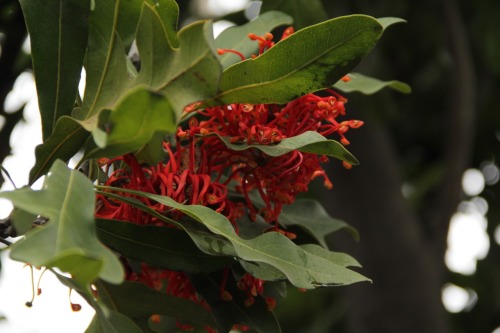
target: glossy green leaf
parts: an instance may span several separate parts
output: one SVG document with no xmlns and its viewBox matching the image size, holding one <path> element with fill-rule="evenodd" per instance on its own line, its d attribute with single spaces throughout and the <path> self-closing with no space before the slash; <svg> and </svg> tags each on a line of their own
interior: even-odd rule
<svg viewBox="0 0 500 333">
<path fill-rule="evenodd" d="M 90 134 L 73 118 L 66 116 L 62 116 L 57 122 L 52 135 L 42 144 L 36 147 L 35 152 L 36 162 L 30 172 L 29 179 L 29 185 L 33 184 L 35 181 L 48 172 L 54 162 L 58 159 L 60 159 L 66 162 L 77 153 Z"/>
<path fill-rule="evenodd" d="M 264 0 L 261 7 L 261 14 L 273 10 L 278 10 L 288 14 L 295 20 L 293 25 L 295 29 L 301 29 L 314 24 L 324 21 L 328 19 L 326 12 L 320 0 Z"/>
<path fill-rule="evenodd" d="M 250 58 L 252 54 L 258 54 L 258 43 L 249 39 L 247 34 L 253 33 L 259 36 L 272 31 L 275 28 L 284 25 L 291 25 L 293 21 L 290 16 L 278 11 L 271 11 L 263 14 L 251 21 L 243 25 L 231 27 L 225 30 L 216 38 L 215 42 L 216 48 L 224 49 L 235 50 L 243 54 L 246 58 Z M 233 64 L 241 61 L 242 59 L 237 55 L 230 52 L 220 56 L 220 61 L 224 69 Z"/>
<path fill-rule="evenodd" d="M 61 116 L 70 114 L 76 98 L 82 65 L 87 45 L 88 25 L 88 17 L 90 10 L 90 0 L 22 0 L 20 1 L 30 37 L 32 59 L 42 124 L 42 132 L 44 141 L 50 136 L 58 120 Z"/>
<path fill-rule="evenodd" d="M 237 151 L 245 150 L 251 148 L 259 149 L 269 156 L 280 156 L 295 150 L 307 153 L 312 153 L 320 155 L 325 155 L 345 161 L 355 165 L 359 164 L 358 160 L 341 144 L 334 140 L 329 140 L 318 133 L 313 131 L 308 131 L 296 136 L 284 139 L 280 142 L 272 145 L 267 145 L 236 143 L 231 143 L 229 137 L 223 137 L 217 134 L 210 134 L 213 135 L 218 135 L 225 144 L 230 148 Z"/>
<path fill-rule="evenodd" d="M 380 37 L 383 31 L 381 24 L 374 18 L 363 15 L 352 15 L 334 19 L 302 29 L 278 43 L 259 57 L 241 62 L 230 67 L 223 72 L 220 85 L 221 92 L 211 100 L 207 101 L 206 105 L 238 103 L 273 103 L 282 104 L 308 93 L 314 92 L 331 86 L 358 64 L 362 58 L 368 54 Z"/>
<path fill-rule="evenodd" d="M 123 17 L 129 17 L 128 15 L 122 16 L 119 14 L 124 10 L 122 6 L 129 6 L 137 1 L 132 1 L 110 0 L 111 1 L 95 1 L 95 7 L 90 14 L 89 39 L 85 63 L 86 75 L 86 83 L 82 107 L 81 120 L 87 119 L 97 114 L 102 108 L 112 106 L 120 97 L 122 93 L 130 83 L 127 73 L 127 63 L 124 46 L 120 36 L 117 31 L 117 27 L 119 24 L 119 19 Z"/>
<path fill-rule="evenodd" d="M 118 286 L 102 282 L 95 283 L 102 301 L 109 307 L 130 318 L 135 320 L 146 319 L 155 314 L 170 316 L 194 323 L 203 325 L 214 326 L 215 322 L 212 316 L 208 310 L 199 304 L 187 299 L 167 295 L 166 293 L 157 291 L 141 283 L 127 281 Z"/>
<path fill-rule="evenodd" d="M 358 92 L 369 95 L 369 94 L 373 94 L 385 88 L 390 88 L 401 93 L 407 94 L 411 93 L 411 87 L 407 84 L 396 80 L 386 81 L 379 80 L 359 73 L 351 73 L 347 76 L 351 79 L 347 82 L 340 80 L 332 86 L 337 89 L 346 93 L 354 92 Z"/>
<path fill-rule="evenodd" d="M 234 249 L 234 255 L 242 260 L 269 264 L 284 273 L 289 281 L 297 287 L 310 289 L 321 286 L 349 284 L 368 280 L 358 273 L 349 270 L 324 258 L 302 250 L 288 238 L 276 232 L 269 232 L 252 239 L 243 239 L 238 236 L 230 222 L 222 215 L 205 206 L 180 204 L 168 197 L 136 191 L 123 189 L 116 190 L 141 196 L 178 210 L 200 223 L 213 233 L 222 237 L 231 243 L 233 249 L 221 242 L 212 245 L 211 250 L 215 252 L 220 251 L 219 254 L 231 254 L 226 251 Z M 155 216 L 168 222 L 162 215 L 157 213 Z M 207 239 L 208 242 L 213 242 L 213 239 Z"/>
<path fill-rule="evenodd" d="M 326 236 L 334 232 L 344 229 L 348 231 L 357 239 L 359 239 L 359 235 L 356 230 L 343 221 L 332 218 L 320 203 L 315 200 L 309 199 L 299 199 L 290 205 L 284 206 L 279 220 L 280 224 L 287 226 L 297 226 L 304 230 L 324 247 L 328 248 L 326 241 Z"/>
<path fill-rule="evenodd" d="M 108 118 L 104 120 L 100 119 L 100 122 L 104 122 L 103 127 L 96 127 L 93 132 L 94 141 L 99 148 L 86 153 L 84 158 L 111 157 L 122 155 L 139 149 L 147 144 L 153 137 L 157 131 L 167 131 L 171 132 L 175 131 L 176 126 L 175 115 L 167 100 L 163 96 L 149 91 L 143 88 L 138 88 L 127 94 L 123 99 L 119 101 L 114 110 L 109 113 L 101 112 L 100 118 Z"/>
<path fill-rule="evenodd" d="M 220 287 L 222 279 L 221 274 L 202 274 L 198 275 L 190 276 L 190 279 L 198 291 L 212 308 L 212 312 L 216 319 L 218 332 L 229 332 L 234 324 L 241 324 L 249 326 L 258 333 L 280 333 L 281 331 L 279 324 L 274 314 L 268 310 L 265 301 L 260 297 L 255 297 L 255 303 L 249 307 L 244 304 L 247 295 L 236 287 L 236 282 L 230 275 L 225 290 L 231 294 L 232 299 L 228 301 L 221 300 L 220 293 Z"/>
<path fill-rule="evenodd" d="M 29 263 L 35 266 L 56 267 L 71 274 L 77 280 L 84 284 L 89 284 L 98 277 L 113 283 L 120 283 L 123 279 L 123 269 L 117 258 L 96 239 L 93 214 L 95 205 L 95 196 L 92 184 L 84 175 L 77 171 L 70 171 L 62 161 L 55 161 L 45 181 L 41 190 L 34 191 L 28 188 L 24 188 L 9 192 L 0 193 L 0 197 L 10 199 L 15 206 L 28 212 L 50 218 L 48 223 L 26 234 L 26 239 L 19 241 L 12 246 L 11 259 Z"/>
<path fill-rule="evenodd" d="M 232 262 L 232 257 L 222 257 L 209 255 L 200 251 L 190 238 L 185 232 L 175 228 L 152 226 L 143 226 L 125 222 L 112 220 L 96 219 L 96 224 L 97 234 L 100 240 L 109 247 L 128 258 L 147 263 L 159 268 L 193 273 L 204 272 L 208 272 L 223 268 Z"/>
</svg>

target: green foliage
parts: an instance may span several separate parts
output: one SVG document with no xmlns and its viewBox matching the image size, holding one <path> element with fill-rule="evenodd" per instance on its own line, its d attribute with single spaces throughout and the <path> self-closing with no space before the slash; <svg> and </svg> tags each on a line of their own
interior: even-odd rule
<svg viewBox="0 0 500 333">
<path fill-rule="evenodd" d="M 275 104 L 276 107 L 309 93 L 332 87 L 369 94 L 386 87 L 408 93 L 409 88 L 399 81 L 384 82 L 351 73 L 351 83 L 337 83 L 366 56 L 378 41 L 386 27 L 401 20 L 394 18 L 374 19 L 360 14 L 327 20 L 317 1 L 264 1 L 263 14 L 249 23 L 226 30 L 214 41 L 210 21 L 193 22 L 177 32 L 179 9 L 175 0 L 20 1 L 31 36 L 33 64 L 37 83 L 44 142 L 36 149 L 36 164 L 30 172 L 30 184 L 45 175 L 46 178 L 41 191 L 28 188 L 2 193 L 0 197 L 11 200 L 17 209 L 12 218 L 24 238 L 12 246 L 11 258 L 71 273 L 71 279 L 56 273 L 61 283 L 79 292 L 97 312 L 86 332 L 154 332 L 149 319 L 153 315 L 173 317 L 194 329 L 217 328 L 220 333 L 229 331 L 235 324 L 247 325 L 259 332 L 280 332 L 271 301 L 284 295 L 284 280 L 301 289 L 345 285 L 370 280 L 349 268 L 360 264 L 348 254 L 332 252 L 326 248 L 325 236 L 345 228 L 357 237 L 357 233 L 344 222 L 335 220 L 314 200 L 297 200 L 291 205 L 276 201 L 273 207 L 262 198 L 269 200 L 270 190 L 260 188 L 267 183 L 261 180 L 251 194 L 225 186 L 233 179 L 221 174 L 216 180 L 211 174 L 202 174 L 200 146 L 194 140 L 216 139 L 238 159 L 241 152 L 257 155 L 256 165 L 267 158 L 280 157 L 293 151 L 327 156 L 358 165 L 358 160 L 337 141 L 328 139 L 313 130 L 268 145 L 234 143 L 229 136 L 200 132 L 190 136 L 186 129 L 204 121 L 192 111 L 204 107 L 232 103 Z M 294 22 L 300 30 L 262 52 L 257 42 L 246 39 L 249 33 L 262 35 L 278 27 L 290 25 L 299 12 L 303 19 Z M 150 283 L 123 282 L 124 278 L 149 281 L 145 267 L 182 275 L 182 285 L 163 277 Z M 298 236 L 306 236 L 316 243 L 297 245 L 283 229 L 288 226 L 298 229 Z M 101 209 L 130 210 L 121 217 L 95 218 Z M 83 151 L 83 156 L 78 164 L 83 172 L 68 169 L 64 164 L 78 152 Z M 219 56 L 216 48 L 240 51 L 245 58 L 255 54 L 255 58 L 242 61 L 230 53 Z M 81 98 L 77 90 L 82 66 L 86 72 L 85 92 Z M 280 217 L 264 223 L 263 211 L 272 207 Z M 176 201 L 173 197 L 183 191 L 188 195 L 198 196 L 189 206 L 188 199 Z M 34 216 L 48 218 L 48 222 L 30 231 Z M 238 213 L 228 218 L 225 206 L 233 203 Z M 235 201 L 216 208 L 225 193 Z M 303 187 L 290 189 L 291 204 Z M 139 60 L 128 56 L 135 41 Z M 154 176 L 168 181 L 162 185 L 152 185 Z M 301 168 L 287 166 L 285 171 L 297 171 Z M 315 175 L 305 177 L 304 188 Z M 204 202 L 201 199 L 209 190 L 213 191 Z M 147 225 L 144 215 L 155 221 Z M 100 185 L 109 180 L 114 187 Z M 97 288 L 97 296 L 91 290 L 91 284 Z M 235 162 L 233 172 L 240 166 Z"/>
<path fill-rule="evenodd" d="M 256 331 L 260 333 L 277 333 L 281 332 L 280 326 L 274 314 L 268 310 L 265 302 L 261 299 L 257 299 L 255 303 L 250 307 L 246 306 L 244 297 L 233 297 L 233 299 L 225 302 L 220 300 L 218 277 L 206 274 L 193 277 L 192 281 L 199 291 L 211 306 L 216 309 L 213 313 L 216 321 L 216 326 L 219 332 L 229 332 L 235 321 L 251 327 Z M 234 295 L 239 295 L 233 283 L 229 283 L 230 288 L 227 290 Z"/>
<path fill-rule="evenodd" d="M 323 89 L 332 85 L 358 64 L 361 59 L 371 50 L 382 34 L 383 28 L 381 24 L 373 18 L 362 15 L 353 15 L 333 19 L 298 31 L 255 59 L 250 59 L 234 65 L 225 70 L 222 76 L 220 86 L 221 92 L 211 101 L 207 101 L 208 106 L 218 103 L 228 104 L 233 103 L 285 103 L 300 96 Z"/>
<path fill-rule="evenodd" d="M 341 229 L 345 229 L 351 233 L 355 239 L 359 239 L 359 235 L 356 229 L 353 228 L 343 221 L 330 217 L 320 203 L 314 200 L 306 199 L 299 199 L 291 205 L 284 207 L 282 215 L 282 223 L 287 226 L 297 226 L 302 228 L 320 244 L 327 249 L 326 236 Z"/>
<path fill-rule="evenodd" d="M 361 275 L 329 260 L 323 256 L 319 256 L 300 248 L 288 238 L 278 233 L 270 232 L 251 239 L 244 239 L 237 235 L 230 222 L 222 215 L 205 206 L 189 205 L 181 205 L 169 197 L 135 191 L 120 189 L 114 189 L 141 196 L 176 209 L 182 212 L 204 226 L 216 236 L 206 234 L 201 243 L 199 237 L 192 237 L 200 248 L 210 254 L 221 255 L 233 255 L 243 260 L 251 262 L 262 263 L 272 266 L 282 272 L 292 284 L 300 288 L 312 289 L 319 286 L 344 285 L 370 280 Z M 160 218 L 171 223 L 171 219 L 163 218 L 158 214 L 154 214 Z M 134 203 L 137 207 L 147 210 L 142 204 Z M 216 235 L 222 236 L 222 239 Z"/>
<path fill-rule="evenodd" d="M 358 164 L 357 159 L 338 142 L 334 140 L 328 140 L 324 137 L 316 132 L 312 131 L 308 131 L 299 135 L 284 139 L 279 143 L 272 145 L 249 144 L 241 143 L 231 143 L 231 138 L 219 136 L 224 143 L 233 150 L 238 151 L 254 148 L 261 150 L 267 155 L 272 156 L 280 156 L 295 150 L 303 152 L 325 155 L 336 158 L 340 160 L 348 162 L 352 164 Z"/>
<path fill-rule="evenodd" d="M 395 80 L 388 81 L 384 81 L 369 77 L 359 73 L 350 73 L 348 76 L 350 80 L 347 83 L 341 80 L 335 83 L 333 87 L 339 90 L 347 93 L 354 92 L 358 92 L 369 95 L 369 94 L 373 94 L 387 87 L 402 93 L 406 94 L 411 93 L 411 88 L 408 84 Z"/>
<path fill-rule="evenodd" d="M 119 313 L 131 318 L 137 323 L 145 323 L 150 316 L 156 314 L 174 317 L 197 324 L 203 325 L 214 326 L 214 319 L 208 310 L 200 305 L 186 299 L 170 296 L 150 288 L 141 283 L 129 282 L 125 282 L 119 286 L 103 282 L 99 282 L 96 286 L 102 294 L 102 302 Z"/>
<path fill-rule="evenodd" d="M 42 124 L 43 138 L 47 139 L 52 133 L 57 121 L 60 117 L 71 113 L 77 93 L 81 69 L 87 45 L 88 17 L 90 10 L 90 0 L 81 1 L 77 0 L 64 1 L 60 0 L 21 0 L 21 4 L 31 40 L 31 51 L 33 58 L 33 66 L 38 94 L 38 98 Z"/>
<path fill-rule="evenodd" d="M 215 43 L 216 47 L 222 49 L 236 50 L 242 54 L 245 58 L 249 58 L 254 54 L 258 54 L 258 47 L 257 43 L 249 43 L 247 37 L 249 33 L 253 33 L 257 35 L 262 35 L 272 30 L 277 27 L 284 25 L 291 25 L 293 21 L 291 17 L 281 12 L 275 11 L 271 11 L 262 14 L 255 19 L 242 26 L 234 26 L 225 30 L 216 38 Z M 228 53 L 220 56 L 220 62 L 224 69 L 242 60 L 238 55 Z"/>
<path fill-rule="evenodd" d="M 231 263 L 233 257 L 225 256 L 214 256 L 213 253 L 204 253 L 197 247 L 186 233 L 177 229 L 173 229 L 157 226 L 140 226 L 127 222 L 112 220 L 96 219 L 96 227 L 98 238 L 106 245 L 124 255 L 128 258 L 141 262 L 147 263 L 159 268 L 181 271 L 192 273 L 209 272 L 223 268 Z"/>
<path fill-rule="evenodd" d="M 161 131 L 173 132 L 175 129 L 175 117 L 174 112 L 166 99 L 162 96 L 143 89 L 138 89 L 130 92 L 123 100 L 119 102 L 114 110 L 109 113 L 105 112 L 101 112 L 99 122 L 102 126 L 94 128 L 93 133 L 94 141 L 99 148 L 93 150 L 86 153 L 86 158 L 107 157 L 115 157 L 133 151 L 137 151 L 151 140 L 156 132 Z"/>
<path fill-rule="evenodd" d="M 10 199 L 16 207 L 34 214 L 40 214 L 49 219 L 50 223 L 28 233 L 26 239 L 18 242 L 12 246 L 11 257 L 16 260 L 29 263 L 36 266 L 55 267 L 72 274 L 76 280 L 83 284 L 87 284 L 98 278 L 114 283 L 119 283 L 123 281 L 123 271 L 117 258 L 96 239 L 93 212 L 95 205 L 95 197 L 92 184 L 85 176 L 77 171 L 71 171 L 60 161 L 56 161 L 51 169 L 41 190 L 35 191 L 28 188 L 24 188 L 9 192 L 0 193 L 0 197 Z"/>
</svg>

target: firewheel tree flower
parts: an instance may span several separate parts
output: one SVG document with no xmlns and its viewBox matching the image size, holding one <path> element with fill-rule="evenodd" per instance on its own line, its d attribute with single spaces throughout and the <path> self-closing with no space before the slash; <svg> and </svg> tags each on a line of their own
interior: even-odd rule
<svg viewBox="0 0 500 333">
<path fill-rule="evenodd" d="M 165 160 L 153 166 L 142 166 L 133 154 L 100 160 L 101 167 L 108 175 L 106 186 L 146 192 L 169 197 L 180 203 L 210 207 L 227 218 L 238 234 L 238 220 L 248 214 L 253 222 L 259 216 L 270 225 L 267 232 L 278 232 L 294 240 L 296 235 L 280 227 L 280 216 L 283 206 L 292 204 L 300 193 L 308 191 L 309 182 L 320 176 L 327 188 L 332 188 L 332 183 L 321 165 L 329 161 L 327 156 L 293 150 L 280 156 L 272 156 L 253 148 L 240 151 L 234 150 L 227 146 L 220 137 L 226 137 L 234 144 L 261 145 L 275 145 L 286 139 L 312 130 L 324 136 L 337 135 L 344 146 L 350 144 L 345 135 L 350 128 L 358 128 L 364 124 L 359 120 L 336 120 L 346 115 L 345 106 L 347 99 L 332 89 L 328 89 L 320 94 L 307 94 L 283 105 L 271 104 L 234 104 L 211 107 L 195 111 L 189 105 L 185 111 L 194 113 L 185 126 L 179 126 L 172 141 L 164 142 Z M 168 295 L 188 299 L 210 309 L 209 305 L 197 292 L 185 273 L 155 268 L 144 263 L 137 272 L 125 262 L 127 280 L 140 282 L 159 291 L 164 290 Z M 98 194 L 96 217 L 130 222 L 141 225 L 151 225 L 173 227 L 153 216 L 125 202 L 109 198 L 104 194 Z M 246 295 L 245 306 L 252 307 L 255 297 L 264 295 L 265 281 L 245 272 L 237 282 L 237 288 Z M 123 196 L 130 196 L 162 215 L 181 221 L 184 214 L 160 203 L 124 192 Z M 248 38 L 259 42 L 259 56 L 274 46 L 273 35 L 267 32 L 264 36 L 249 34 Z M 221 280 L 219 294 L 221 300 L 230 301 L 233 297 L 226 289 L 230 268 L 226 266 Z M 254 192 L 258 194 L 264 204 L 257 209 L 249 196 Z M 271 311 L 277 303 L 273 297 L 263 296 Z M 219 50 L 219 54 L 234 53 L 244 58 L 237 50 Z M 293 29 L 287 28 L 282 38 L 286 38 L 293 33 Z M 189 330 L 192 326 L 178 322 L 178 327 Z M 241 194 L 242 198 L 231 194 Z"/>
<path fill-rule="evenodd" d="M 346 99 L 338 90 L 348 85 L 350 90 L 364 91 L 349 71 L 371 50 L 387 26 L 402 21 L 394 18 L 376 19 L 361 14 L 336 18 L 296 31 L 289 26 L 293 18 L 281 12 L 266 12 L 242 26 L 225 31 L 214 42 L 210 22 L 196 22 L 176 31 L 178 8 L 174 0 L 147 2 L 133 0 L 112 5 L 97 1 L 88 8 L 82 5 L 21 1 L 30 37 L 44 141 L 36 150 L 36 163 L 30 174 L 30 185 L 45 174 L 42 190 L 24 188 L 0 194 L 13 202 L 16 209 L 5 222 L 0 241 L 10 247 L 11 257 L 32 268 L 45 267 L 70 289 L 81 294 L 97 312 L 87 331 L 161 331 L 167 317 L 174 318 L 178 329 L 224 333 L 232 330 L 277 333 L 281 330 L 272 312 L 284 296 L 287 282 L 301 290 L 370 280 L 347 267 L 359 265 L 351 256 L 329 252 L 325 236 L 348 225 L 330 217 L 317 201 L 301 198 L 315 179 L 331 190 L 334 184 L 323 167 L 333 158 L 339 159 L 347 170 L 358 161 L 347 151 L 349 131 L 361 127 L 364 121 L 347 118 Z M 77 86 L 83 66 L 86 70 L 86 92 L 80 97 Z M 74 171 L 65 163 L 80 150 L 84 154 Z M 140 61 L 132 63 L 126 56 L 135 40 Z M 16 235 L 25 237 L 14 244 L 4 238 Z M 70 302 L 71 308 L 77 312 L 82 305 Z M 63 12 L 73 20 L 59 20 Z"/>
</svg>

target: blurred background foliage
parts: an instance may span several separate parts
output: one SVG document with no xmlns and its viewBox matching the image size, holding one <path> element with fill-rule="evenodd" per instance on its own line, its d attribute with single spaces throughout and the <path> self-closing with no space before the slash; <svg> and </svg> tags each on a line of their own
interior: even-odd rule
<svg viewBox="0 0 500 333">
<path fill-rule="evenodd" d="M 344 219 L 359 230 L 362 239 L 358 244 L 346 233 L 340 233 L 329 240 L 332 248 L 347 251 L 364 265 L 362 273 L 373 279 L 374 283 L 302 293 L 290 288 L 287 300 L 278 306 L 277 311 L 284 332 L 346 332 L 350 333 L 425 332 L 494 332 L 500 325 L 500 246 L 494 240 L 500 229 L 500 187 L 494 175 L 500 155 L 500 19 L 500 2 L 493 0 L 476 1 L 456 0 L 431 1 L 371 0 L 330 1 L 308 0 L 265 0 L 261 10 L 282 10 L 296 18 L 296 29 L 340 15 L 360 13 L 378 17 L 396 16 L 407 20 L 406 24 L 391 27 L 384 35 L 380 43 L 355 71 L 386 80 L 396 79 L 411 84 L 413 91 L 411 95 L 402 95 L 389 90 L 370 96 L 356 94 L 348 95 L 348 117 L 366 121 L 364 128 L 348 133 L 352 144 L 348 147 L 362 163 L 348 172 L 337 163 L 330 169 L 334 191 L 326 191 L 318 186 L 313 195 L 320 199 L 333 216 Z M 480 195 L 487 203 L 487 233 L 491 244 L 486 258 L 478 261 L 474 274 L 461 274 L 450 270 L 445 263 L 448 230 L 451 218 L 461 202 L 469 202 L 472 197 L 462 190 L 462 177 L 465 170 L 471 168 L 482 170 L 487 184 Z M 10 153 L 9 138 L 15 125 L 22 120 L 22 107 L 17 110 L 5 110 L 4 102 L 20 73 L 30 69 L 29 57 L 23 50 L 26 32 L 18 0 L 0 0 L 0 164 Z M 203 18 L 224 19 L 240 25 L 248 19 L 242 11 L 222 13 L 213 0 L 180 0 L 180 25 Z M 468 291 L 471 296 L 463 310 L 452 314 L 444 309 L 441 298 L 442 289 L 449 282 Z M 259 1 L 252 1 L 251 8 L 259 5 Z"/>
</svg>

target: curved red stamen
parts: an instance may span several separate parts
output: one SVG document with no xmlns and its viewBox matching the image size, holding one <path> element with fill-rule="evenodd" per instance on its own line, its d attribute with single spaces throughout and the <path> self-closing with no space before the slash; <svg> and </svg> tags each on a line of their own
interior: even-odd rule
<svg viewBox="0 0 500 333">
<path fill-rule="evenodd" d="M 245 56 L 242 53 L 235 50 L 227 49 L 217 49 L 218 54 L 221 55 L 228 53 L 230 53 L 234 54 L 238 56 L 243 60 L 246 60 Z"/>
</svg>

